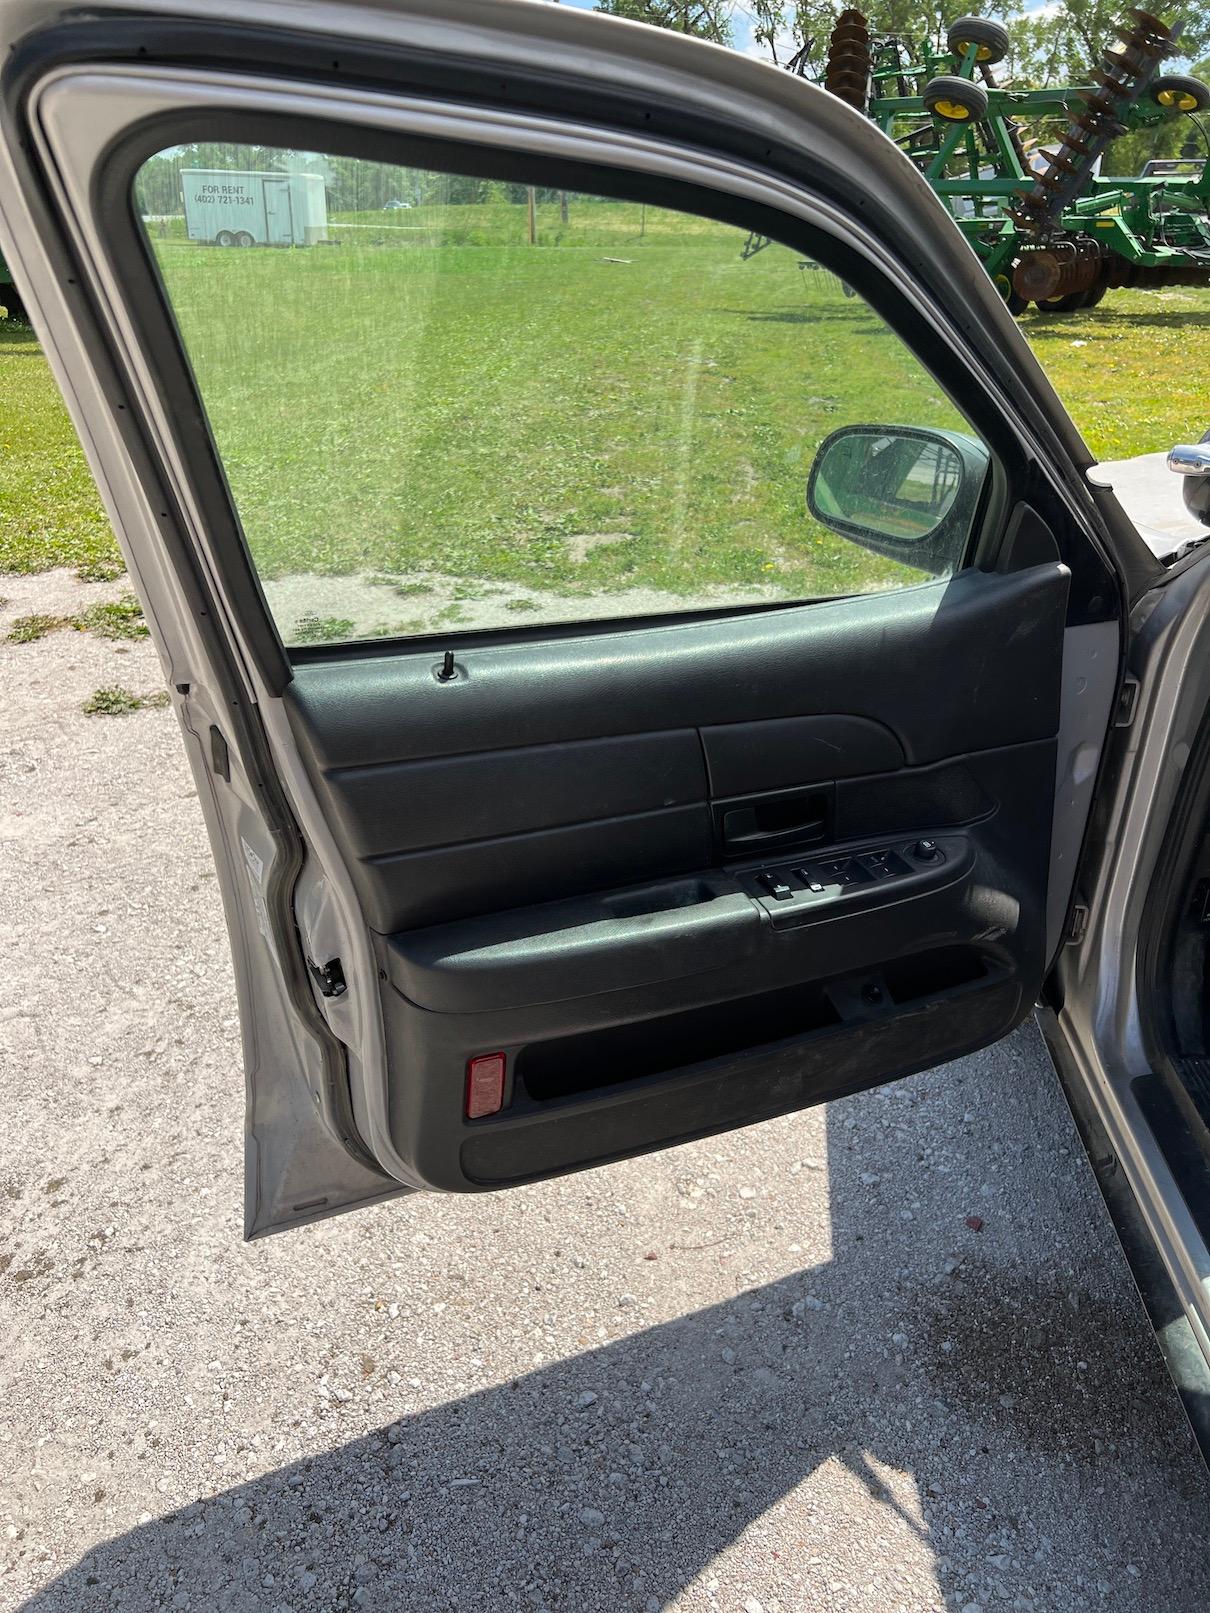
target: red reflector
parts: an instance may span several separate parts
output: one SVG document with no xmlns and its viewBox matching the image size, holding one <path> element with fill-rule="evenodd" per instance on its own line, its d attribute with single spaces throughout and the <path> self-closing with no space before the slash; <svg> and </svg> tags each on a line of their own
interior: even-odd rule
<svg viewBox="0 0 1210 1613">
<path fill-rule="evenodd" d="M 506 1056 L 502 1053 L 474 1057 L 467 1065 L 466 1108 L 467 1118 L 474 1119 L 497 1113 L 503 1107 L 506 1066 Z"/>
</svg>

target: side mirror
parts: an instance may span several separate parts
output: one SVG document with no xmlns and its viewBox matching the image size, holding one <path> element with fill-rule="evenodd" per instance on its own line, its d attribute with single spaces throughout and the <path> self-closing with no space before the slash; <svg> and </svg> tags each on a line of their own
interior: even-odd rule
<svg viewBox="0 0 1210 1613">
<path fill-rule="evenodd" d="M 1210 526 L 1210 432 L 1206 432 L 1199 444 L 1183 444 L 1175 446 L 1169 453 L 1167 459 L 1168 468 L 1183 477 L 1182 492 L 1187 511 L 1201 524 Z"/>
<path fill-rule="evenodd" d="M 823 441 L 813 462 L 807 489 L 807 509 L 819 522 L 874 552 L 935 576 L 952 573 L 966 540 L 989 461 L 987 450 L 976 440 L 959 433 L 894 425 L 859 425 L 840 428 Z"/>
</svg>

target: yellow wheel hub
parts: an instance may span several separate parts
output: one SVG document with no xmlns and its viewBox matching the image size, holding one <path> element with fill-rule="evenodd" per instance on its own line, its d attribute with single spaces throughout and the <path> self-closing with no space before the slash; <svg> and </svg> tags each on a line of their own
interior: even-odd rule
<svg viewBox="0 0 1210 1613">
<path fill-rule="evenodd" d="M 992 48 L 985 44 L 978 44 L 977 48 L 976 61 L 986 61 L 992 54 Z M 956 49 L 964 54 L 971 48 L 970 42 L 955 41 Z"/>
<path fill-rule="evenodd" d="M 1187 91 L 1175 89 L 1162 89 L 1157 96 L 1158 103 L 1169 108 L 1173 108 L 1186 112 L 1191 112 L 1197 108 L 1197 98 Z"/>
<path fill-rule="evenodd" d="M 968 121 L 971 116 L 970 109 L 962 103 L 946 98 L 942 98 L 935 102 L 932 109 L 936 114 L 949 121 Z"/>
</svg>

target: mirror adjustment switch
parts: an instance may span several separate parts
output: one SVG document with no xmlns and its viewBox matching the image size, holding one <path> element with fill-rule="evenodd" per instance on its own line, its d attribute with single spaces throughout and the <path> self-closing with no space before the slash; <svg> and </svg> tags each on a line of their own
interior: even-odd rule
<svg viewBox="0 0 1210 1613">
<path fill-rule="evenodd" d="M 780 901 L 793 899 L 793 890 L 780 874 L 770 873 L 759 874 L 759 883 L 773 898 Z"/>
</svg>

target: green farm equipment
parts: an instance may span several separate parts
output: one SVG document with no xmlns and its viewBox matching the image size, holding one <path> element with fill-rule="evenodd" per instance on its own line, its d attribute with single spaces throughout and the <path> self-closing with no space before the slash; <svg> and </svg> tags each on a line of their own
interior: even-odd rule
<svg viewBox="0 0 1210 1613">
<path fill-rule="evenodd" d="M 1096 304 L 1111 287 L 1210 284 L 1210 161 L 1198 156 L 1150 164 L 1136 177 L 1106 177 L 1099 171 L 1105 150 L 1118 135 L 1186 118 L 1209 155 L 1210 141 L 1196 115 L 1210 104 L 1210 88 L 1193 77 L 1158 73 L 1163 59 L 1173 53 L 1176 31 L 1148 13 L 1133 9 L 1117 44 L 1106 50 L 1089 84 L 1026 90 L 998 84 L 993 70 L 1009 52 L 1010 36 L 999 24 L 981 17 L 963 17 L 948 29 L 946 47 L 870 34 L 864 16 L 854 9 L 841 14 L 831 36 L 823 87 L 868 116 L 908 154 L 941 198 L 1015 314 L 1032 302 L 1045 311 L 1066 312 Z"/>
<path fill-rule="evenodd" d="M 11 273 L 8 269 L 2 256 L 0 256 L 0 308 L 6 311 L 8 319 L 17 320 L 25 318 L 24 306 L 13 282 Z"/>
</svg>

